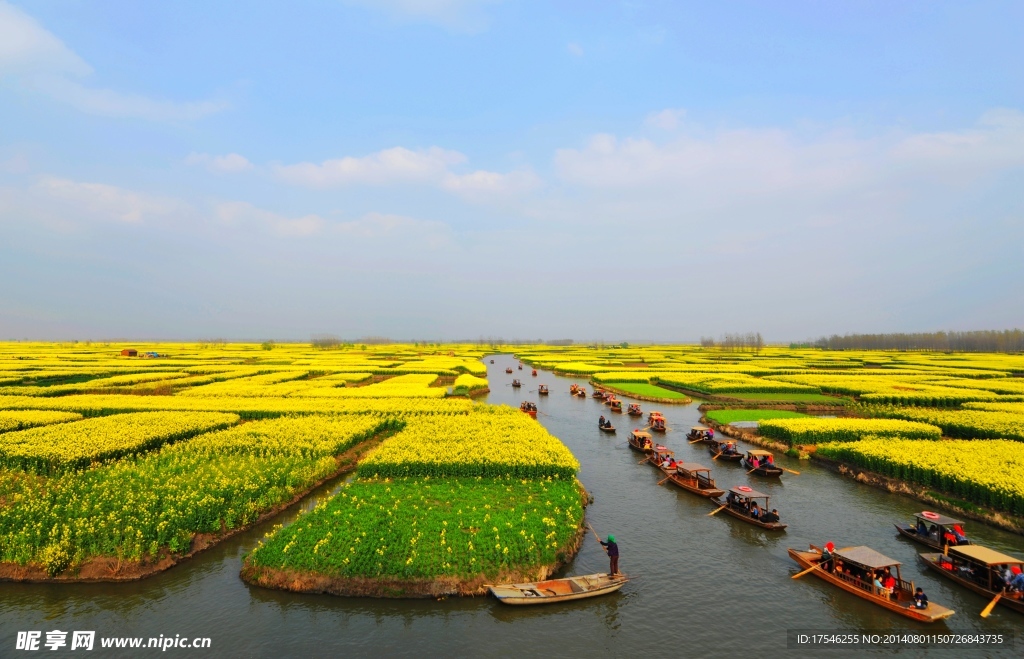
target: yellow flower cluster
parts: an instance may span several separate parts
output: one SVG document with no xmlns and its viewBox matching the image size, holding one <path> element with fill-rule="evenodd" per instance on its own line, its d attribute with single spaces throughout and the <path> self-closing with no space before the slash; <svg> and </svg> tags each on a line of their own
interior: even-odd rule
<svg viewBox="0 0 1024 659">
<path fill-rule="evenodd" d="M 940 427 L 947 436 L 967 439 L 986 438 L 1006 438 L 1024 441 L 1024 414 L 1007 411 L 978 410 L 974 409 L 952 410 L 941 410 L 925 408 L 886 407 L 868 408 L 874 415 L 925 422 Z"/>
<path fill-rule="evenodd" d="M 147 412 L 103 417 L 0 434 L 0 464 L 34 471 L 45 474 L 58 472 L 68 468 L 83 467 L 94 461 L 134 454 L 154 448 L 163 444 L 232 425 L 240 421 L 236 414 L 201 412 Z"/>
<path fill-rule="evenodd" d="M 938 439 L 942 436 L 940 428 L 929 424 L 911 421 L 891 419 L 831 418 L 808 418 L 788 418 L 766 419 L 759 421 L 758 426 L 759 433 L 765 436 L 785 441 L 791 444 L 817 444 L 827 442 L 845 442 L 856 441 L 865 435 L 886 436 L 896 436 L 919 439 Z"/>
<path fill-rule="evenodd" d="M 62 412 L 35 410 L 26 410 L 22 411 L 0 411 L 0 433 L 5 432 L 78 420 L 82 418 L 81 414 L 70 412 Z"/>
</svg>

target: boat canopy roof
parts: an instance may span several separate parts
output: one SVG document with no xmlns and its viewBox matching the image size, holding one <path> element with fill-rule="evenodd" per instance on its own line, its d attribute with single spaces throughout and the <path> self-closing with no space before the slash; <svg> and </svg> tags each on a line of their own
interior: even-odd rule
<svg viewBox="0 0 1024 659">
<path fill-rule="evenodd" d="M 666 447 L 659 445 L 655 447 L 655 452 L 661 455 L 665 455 L 674 456 L 674 452 Z"/>
<path fill-rule="evenodd" d="M 768 499 L 769 495 L 764 494 L 746 486 L 736 486 L 730 489 L 730 491 L 739 496 L 750 498 L 763 498 Z"/>
<path fill-rule="evenodd" d="M 677 464 L 677 469 L 684 470 L 690 472 L 704 471 L 709 472 L 711 471 L 710 468 L 701 465 L 697 463 L 683 462 Z"/>
<path fill-rule="evenodd" d="M 635 431 L 634 430 L 633 435 L 638 438 L 645 438 L 649 439 L 652 437 L 650 433 L 643 431 Z"/>
<path fill-rule="evenodd" d="M 928 511 L 924 511 L 915 514 L 914 517 L 935 524 L 945 526 L 951 526 L 964 523 L 962 521 L 936 513 Z"/>
<path fill-rule="evenodd" d="M 851 562 L 870 569 L 878 569 L 886 567 L 902 565 L 901 563 L 882 554 L 866 546 L 859 546 L 840 549 L 835 552 L 836 556 L 846 561 Z"/>
<path fill-rule="evenodd" d="M 748 450 L 748 455 L 761 456 L 765 456 L 772 455 L 771 452 L 757 449 Z"/>
<path fill-rule="evenodd" d="M 956 553 L 975 561 L 989 566 L 994 565 L 1013 564 L 1024 565 L 1024 560 L 1015 558 L 983 546 L 975 545 L 961 545 L 963 546 L 950 547 L 949 552 Z"/>
<path fill-rule="evenodd" d="M 696 431 L 700 431 L 706 430 L 710 429 L 706 426 L 700 425 L 696 425 L 691 428 L 691 430 Z"/>
</svg>

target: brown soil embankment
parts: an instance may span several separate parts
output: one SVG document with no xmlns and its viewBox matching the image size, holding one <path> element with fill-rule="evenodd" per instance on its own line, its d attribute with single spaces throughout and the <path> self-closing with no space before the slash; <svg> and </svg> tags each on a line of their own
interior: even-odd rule
<svg viewBox="0 0 1024 659">
<path fill-rule="evenodd" d="M 33 564 L 24 565 L 8 562 L 0 562 L 0 581 L 35 582 L 118 582 L 139 580 L 164 571 L 233 536 L 276 516 L 301 501 L 313 490 L 327 482 L 353 470 L 364 455 L 394 432 L 389 431 L 370 438 L 335 458 L 337 467 L 333 472 L 298 492 L 289 500 L 265 511 L 251 523 L 231 529 L 224 528 L 218 533 L 199 533 L 194 536 L 188 551 L 174 554 L 164 549 L 159 556 L 138 560 L 124 560 L 117 557 L 101 556 L 91 558 L 82 563 L 73 566 L 54 576 L 49 576 L 43 565 Z"/>
</svg>

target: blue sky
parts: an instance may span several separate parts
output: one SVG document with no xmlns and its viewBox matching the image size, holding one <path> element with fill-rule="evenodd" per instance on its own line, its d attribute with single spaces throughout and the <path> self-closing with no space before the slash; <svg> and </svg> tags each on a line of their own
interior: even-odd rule
<svg viewBox="0 0 1024 659">
<path fill-rule="evenodd" d="M 672 341 L 751 330 L 779 342 L 830 333 L 1024 327 L 1024 41 L 1024 5 L 1014 2 L 608 2 L 529 2 L 473 0 L 323 0 L 293 3 L 143 3 L 108 0 L 0 2 L 0 338 L 306 338 L 313 333 L 450 338 L 485 336 Z"/>
</svg>

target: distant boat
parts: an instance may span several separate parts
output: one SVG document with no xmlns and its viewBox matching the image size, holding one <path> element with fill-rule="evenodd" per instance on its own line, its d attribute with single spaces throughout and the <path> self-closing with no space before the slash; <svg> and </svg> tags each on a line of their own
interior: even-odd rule
<svg viewBox="0 0 1024 659">
<path fill-rule="evenodd" d="M 592 574 L 588 575 L 526 583 L 489 586 L 489 590 L 502 604 L 521 605 L 542 604 L 581 599 L 603 595 L 617 591 L 630 580 L 626 575 Z"/>
</svg>

